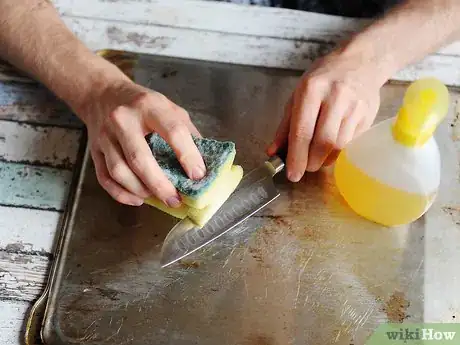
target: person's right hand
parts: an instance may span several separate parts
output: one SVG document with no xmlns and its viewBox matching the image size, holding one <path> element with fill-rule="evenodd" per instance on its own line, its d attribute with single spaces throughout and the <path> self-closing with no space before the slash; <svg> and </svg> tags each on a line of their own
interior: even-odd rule
<svg viewBox="0 0 460 345">
<path fill-rule="evenodd" d="M 190 179 L 200 179 L 206 174 L 206 168 L 204 162 L 192 138 L 192 134 L 199 137 L 199 132 L 192 123 L 188 114 L 185 110 L 171 101 L 162 94 L 143 87 L 129 80 L 124 79 L 118 83 L 113 83 L 94 95 L 78 110 L 78 114 L 83 120 L 87 126 L 91 152 L 98 180 L 102 187 L 116 200 L 121 203 L 136 206 L 142 204 L 145 198 L 153 196 L 161 200 L 169 207 L 178 207 L 182 203 L 177 191 L 158 165 L 145 139 L 145 135 L 155 132 L 162 136 L 175 152 L 177 157 Z"/>
<path fill-rule="evenodd" d="M 372 62 L 360 51 L 353 53 L 349 53 L 344 49 L 336 49 L 325 56 L 316 60 L 302 77 L 286 105 L 285 112 L 271 145 L 267 150 L 268 155 L 273 155 L 287 143 L 288 149 L 286 163 L 288 179 L 293 182 L 298 182 L 304 175 L 306 171 L 315 172 L 322 168 L 333 164 L 341 151 L 351 140 L 365 131 L 372 125 L 377 114 L 380 104 L 380 89 L 386 80 L 378 70 L 378 64 Z"/>
</svg>

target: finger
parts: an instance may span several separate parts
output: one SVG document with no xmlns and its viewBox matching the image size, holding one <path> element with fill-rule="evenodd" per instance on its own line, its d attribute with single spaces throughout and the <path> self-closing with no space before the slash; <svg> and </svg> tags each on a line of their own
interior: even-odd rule
<svg viewBox="0 0 460 345">
<path fill-rule="evenodd" d="M 270 156 L 275 155 L 278 151 L 285 143 L 288 137 L 289 133 L 289 126 L 291 118 L 293 103 L 293 97 L 292 94 L 285 106 L 284 111 L 284 115 L 281 121 L 275 134 L 275 138 L 267 150 L 267 154 Z"/>
<path fill-rule="evenodd" d="M 113 180 L 133 194 L 144 199 L 150 196 L 151 194 L 142 182 L 130 168 L 126 162 L 121 148 L 118 143 L 112 141 L 108 136 L 103 136 L 100 141 L 101 149 L 104 155 L 108 171 Z"/>
<path fill-rule="evenodd" d="M 340 153 L 346 146 L 357 134 L 357 129 L 360 125 L 361 121 L 363 117 L 363 111 L 365 107 L 358 104 L 350 107 L 348 114 L 342 121 L 339 130 L 337 138 L 337 148 L 331 151 L 322 166 L 329 166 L 335 163 Z"/>
<path fill-rule="evenodd" d="M 319 170 L 332 150 L 336 149 L 336 142 L 340 125 L 347 109 L 348 94 L 337 87 L 333 87 L 329 96 L 323 103 L 321 109 L 314 136 L 310 149 L 307 170 L 311 172 Z"/>
<path fill-rule="evenodd" d="M 160 106 L 153 104 L 161 101 L 152 98 L 143 105 L 143 111 L 148 115 L 148 119 L 145 123 L 149 130 L 154 130 L 168 143 L 175 152 L 176 156 L 189 178 L 196 180 L 203 178 L 206 173 L 206 167 L 202 156 L 194 142 L 190 131 L 198 132 L 191 123 L 188 113 L 183 109 L 175 105 L 168 101 L 162 101 Z M 163 102 L 169 102 L 170 106 L 165 106 Z"/>
<path fill-rule="evenodd" d="M 366 108 L 363 103 L 358 102 L 351 106 L 347 116 L 343 119 L 340 127 L 339 132 L 337 139 L 337 145 L 338 149 L 334 149 L 328 156 L 323 165 L 324 166 L 329 166 L 333 164 L 337 159 L 342 149 L 358 135 L 363 131 L 366 126 L 364 117 Z"/>
<path fill-rule="evenodd" d="M 341 151 L 345 146 L 353 137 L 356 127 L 359 122 L 359 116 L 357 116 L 355 110 L 354 112 L 355 107 L 353 105 L 348 112 L 348 114 L 342 121 L 338 133 L 336 143 L 337 141 L 337 148 L 333 149 L 328 155 L 323 164 L 323 166 L 329 166 L 335 163 Z"/>
<path fill-rule="evenodd" d="M 372 125 L 374 121 L 375 117 L 368 116 L 364 116 L 359 123 L 356 128 L 354 135 L 354 137 L 356 137 L 361 134 L 368 130 Z"/>
<path fill-rule="evenodd" d="M 356 126 L 355 130 L 354 130 L 352 139 L 356 138 L 357 137 L 363 133 L 368 129 L 369 129 L 370 125 L 367 123 L 366 123 L 365 119 L 362 119 Z"/>
<path fill-rule="evenodd" d="M 114 126 L 114 132 L 122 148 L 125 157 L 128 164 L 131 168 L 151 192 L 156 197 L 161 200 L 170 207 L 179 207 L 181 203 L 180 197 L 176 189 L 166 176 L 156 161 L 144 137 L 144 130 L 140 121 L 132 120 L 137 117 L 132 113 L 133 111 L 125 107 L 120 107 L 112 114 Z"/>
<path fill-rule="evenodd" d="M 353 139 L 355 132 L 356 128 L 360 122 L 362 117 L 362 112 L 359 105 L 354 105 L 350 106 L 347 116 L 344 117 L 340 126 L 339 131 L 337 138 L 337 146 L 342 149 Z"/>
<path fill-rule="evenodd" d="M 106 164 L 104 160 L 104 155 L 99 151 L 92 151 L 91 153 L 93 160 L 95 168 L 96 174 L 97 179 L 99 183 L 108 193 L 112 198 L 121 203 L 134 206 L 139 206 L 143 204 L 143 199 L 129 192 L 123 188 L 117 183 L 112 179 L 107 169 Z"/>
<path fill-rule="evenodd" d="M 165 109 L 164 111 L 160 113 L 159 117 L 163 116 L 160 114 L 173 113 L 174 117 L 180 120 L 185 124 L 189 131 L 193 136 L 201 138 L 202 136 L 201 134 L 192 121 L 192 120 L 188 112 L 184 109 L 178 106 L 174 105 L 173 107 L 169 109 Z M 149 110 L 144 108 L 144 110 L 150 111 Z M 152 121 L 146 121 L 149 123 Z M 154 120 L 157 121 L 157 119 Z"/>
<path fill-rule="evenodd" d="M 174 151 L 179 162 L 191 179 L 198 180 L 204 177 L 206 173 L 206 169 L 203 158 L 194 142 L 190 133 L 186 126 L 182 122 L 173 120 L 157 125 L 157 133 L 164 138 Z"/>
<path fill-rule="evenodd" d="M 289 134 L 288 138 L 289 146 L 287 160 L 287 169 L 288 177 L 292 182 L 296 182 L 301 179 L 305 172 L 309 156 L 309 150 L 322 100 L 323 93 L 320 88 L 314 88 L 313 85 L 308 85 L 302 90 L 297 89 L 293 99 L 293 103 Z"/>
</svg>

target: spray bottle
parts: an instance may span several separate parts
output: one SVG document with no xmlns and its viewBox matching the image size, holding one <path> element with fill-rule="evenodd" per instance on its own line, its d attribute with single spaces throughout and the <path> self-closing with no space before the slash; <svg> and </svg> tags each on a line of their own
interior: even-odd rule
<svg viewBox="0 0 460 345">
<path fill-rule="evenodd" d="M 440 184 L 441 168 L 440 152 L 433 134 L 448 112 L 449 104 L 449 94 L 445 85 L 433 78 L 424 78 L 414 82 L 407 88 L 402 105 L 396 115 L 373 126 L 368 130 L 352 140 L 341 152 L 335 164 L 334 172 L 337 188 L 344 199 L 356 213 L 369 220 L 385 226 L 394 226 L 407 224 L 421 217 L 433 204 Z"/>
</svg>

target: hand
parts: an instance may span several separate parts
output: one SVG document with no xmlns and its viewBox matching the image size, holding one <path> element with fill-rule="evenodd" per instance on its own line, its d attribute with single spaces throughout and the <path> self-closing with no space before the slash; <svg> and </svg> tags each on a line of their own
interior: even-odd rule
<svg viewBox="0 0 460 345">
<path fill-rule="evenodd" d="M 205 174 L 206 170 L 204 162 L 193 140 L 191 135 L 200 136 L 199 132 L 192 123 L 187 112 L 172 102 L 160 93 L 147 89 L 128 80 L 123 80 L 119 83 L 114 83 L 98 94 L 91 97 L 79 111 L 79 117 L 83 119 L 87 127 L 90 144 L 91 154 L 99 183 L 113 198 L 121 203 L 131 205 L 141 205 L 144 199 L 153 195 L 164 202 L 168 207 L 178 207 L 181 203 L 180 197 L 177 191 L 158 165 L 145 139 L 146 134 L 156 132 L 163 137 L 174 150 L 182 166 L 189 177 L 193 179 L 201 179 Z"/>
<path fill-rule="evenodd" d="M 312 65 L 311 70 L 303 75 L 296 89 L 290 98 L 285 108 L 285 113 L 274 139 L 267 153 L 272 156 L 284 143 L 288 142 L 288 152 L 286 165 L 288 179 L 294 182 L 299 181 L 306 171 L 313 172 L 324 166 L 334 163 L 341 149 L 354 137 L 369 128 L 372 124 L 378 111 L 380 100 L 379 90 L 382 84 L 376 76 L 377 72 L 372 70 L 359 54 L 352 56 L 346 56 L 337 50 L 322 58 Z"/>
</svg>

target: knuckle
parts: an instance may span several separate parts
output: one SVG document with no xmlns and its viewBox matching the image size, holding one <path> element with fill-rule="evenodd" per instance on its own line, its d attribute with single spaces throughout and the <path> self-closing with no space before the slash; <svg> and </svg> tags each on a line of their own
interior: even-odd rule
<svg viewBox="0 0 460 345">
<path fill-rule="evenodd" d="M 309 141 L 312 139 L 312 135 L 311 132 L 307 126 L 299 126 L 292 132 L 294 140 L 305 140 Z"/>
<path fill-rule="evenodd" d="M 151 101 L 152 95 L 152 93 L 146 92 L 140 92 L 132 101 L 130 105 L 135 108 L 138 108 L 143 106 L 147 104 Z"/>
<path fill-rule="evenodd" d="M 127 157 L 128 161 L 134 170 L 138 172 L 142 172 L 144 169 L 144 160 L 142 156 L 141 152 L 137 151 L 133 151 L 129 153 L 128 153 Z"/>
<path fill-rule="evenodd" d="M 110 188 L 111 184 L 111 178 L 107 176 L 103 175 L 102 175 L 98 173 L 97 176 L 98 181 L 101 186 L 105 189 L 108 190 Z"/>
<path fill-rule="evenodd" d="M 110 173 L 114 180 L 119 181 L 119 182 L 123 180 L 125 176 L 126 169 L 122 164 L 118 163 L 115 163 L 111 168 Z"/>
<path fill-rule="evenodd" d="M 318 141 L 318 145 L 326 148 L 333 149 L 339 149 L 338 146 L 337 140 L 336 139 L 332 134 L 326 133 L 324 135 L 320 137 Z"/>
<path fill-rule="evenodd" d="M 171 141 L 174 140 L 179 139 L 183 137 L 188 134 L 188 131 L 185 125 L 180 121 L 174 121 L 167 127 L 166 132 L 167 140 Z"/>
<path fill-rule="evenodd" d="M 170 104 L 171 102 L 165 95 L 159 92 L 151 92 L 146 96 L 158 102 L 162 102 L 166 104 Z"/>
<path fill-rule="evenodd" d="M 147 111 L 147 113 L 149 109 L 156 109 L 160 111 L 168 111 L 171 107 L 172 102 L 168 98 L 162 94 L 154 91 L 148 92 L 143 92 L 137 96 L 131 104 L 132 108 L 138 109 L 142 112 Z"/>
<path fill-rule="evenodd" d="M 117 107 L 109 113 L 108 118 L 110 121 L 112 123 L 118 127 L 120 127 L 123 121 L 124 115 L 123 107 L 119 106 Z M 102 131 L 105 131 L 103 128 Z"/>
<path fill-rule="evenodd" d="M 108 137 L 109 131 L 108 133 L 108 128 L 104 125 L 98 129 L 96 133 L 97 133 L 96 138 L 94 138 L 98 141 L 96 142 L 100 142 L 102 138 Z"/>
<path fill-rule="evenodd" d="M 188 121 L 192 118 L 190 118 L 190 114 L 183 108 L 179 106 L 177 106 L 177 112 L 179 116 L 180 119 L 184 121 Z"/>
<path fill-rule="evenodd" d="M 354 97 L 349 86 L 345 83 L 341 81 L 334 81 L 331 86 L 331 95 L 335 96 L 336 99 L 346 100 L 350 101 L 354 104 Z"/>
<path fill-rule="evenodd" d="M 313 92 L 319 89 L 325 88 L 328 83 L 328 82 L 324 77 L 320 76 L 312 76 L 307 79 L 305 84 L 306 88 L 306 90 Z"/>
<path fill-rule="evenodd" d="M 347 100 L 353 104 L 353 105 L 357 104 L 358 101 L 360 101 L 360 97 L 358 96 L 356 87 L 354 84 L 347 81 L 341 80 L 336 80 L 338 81 L 334 81 L 331 87 L 332 93 L 343 100 Z"/>
<path fill-rule="evenodd" d="M 347 88 L 344 82 L 343 82 L 339 80 L 336 80 L 332 82 L 331 88 L 334 92 L 339 93 L 343 93 Z"/>
<path fill-rule="evenodd" d="M 162 109 L 167 109 L 171 107 L 173 103 L 164 95 L 162 93 L 156 92 L 151 92 L 145 94 L 141 101 L 149 105 L 154 105 Z"/>
<path fill-rule="evenodd" d="M 136 101 L 136 105 L 142 108 L 154 107 L 162 111 L 171 113 L 176 115 L 179 119 L 183 120 L 187 120 L 189 118 L 189 114 L 181 107 L 175 103 L 171 101 L 171 100 L 161 93 L 153 91 L 153 92 L 146 93 L 139 97 Z"/>
</svg>

